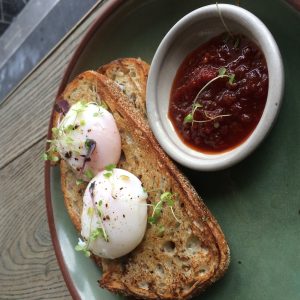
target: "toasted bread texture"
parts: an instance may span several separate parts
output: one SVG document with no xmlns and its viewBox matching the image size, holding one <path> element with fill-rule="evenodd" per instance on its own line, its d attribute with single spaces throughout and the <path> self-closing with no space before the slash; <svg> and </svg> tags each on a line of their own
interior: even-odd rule
<svg viewBox="0 0 300 300">
<path fill-rule="evenodd" d="M 162 193 L 167 191 L 175 194 L 174 213 L 179 222 L 177 222 L 168 206 L 164 207 L 161 217 L 157 225 L 148 225 L 144 238 L 140 245 L 128 255 L 119 259 L 111 260 L 94 257 L 103 270 L 103 275 L 99 282 L 100 286 L 114 292 L 132 296 L 143 299 L 187 299 L 202 291 L 223 275 L 229 265 L 229 249 L 223 234 L 217 222 L 188 181 L 180 172 L 159 146 L 152 133 L 146 120 L 122 91 L 119 86 L 107 77 L 92 71 L 88 71 L 81 74 L 68 85 L 61 97 L 72 104 L 78 101 L 104 101 L 114 116 L 121 135 L 122 145 L 122 156 L 118 167 L 128 170 L 140 178 L 149 195 L 149 203 L 156 203 Z M 81 228 L 80 221 L 82 206 L 82 196 L 86 184 L 76 185 L 76 177 L 63 160 L 60 164 L 61 168 L 61 182 L 66 206 L 73 223 L 79 232 Z M 149 215 L 153 212 L 150 207 Z"/>
<path fill-rule="evenodd" d="M 130 58 L 122 58 L 100 67 L 97 71 L 111 79 L 118 84 L 122 91 L 128 98 L 129 102 L 139 111 L 142 116 L 146 118 L 146 113 L 145 94 L 148 75 L 149 65 L 145 62 L 140 59 Z"/>
</svg>

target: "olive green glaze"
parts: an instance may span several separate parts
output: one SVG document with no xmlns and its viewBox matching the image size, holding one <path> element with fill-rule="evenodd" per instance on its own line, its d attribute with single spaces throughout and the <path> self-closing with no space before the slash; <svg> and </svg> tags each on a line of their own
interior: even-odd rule
<svg viewBox="0 0 300 300">
<path fill-rule="evenodd" d="M 300 197 L 299 184 L 300 166 L 300 127 L 298 123 L 300 112 L 300 85 L 299 81 L 300 59 L 300 15 L 282 1 L 269 0 L 265 1 L 241 0 L 241 6 L 251 11 L 265 23 L 275 37 L 282 54 L 285 68 L 286 86 L 282 108 L 275 126 L 263 143 L 252 155 L 239 164 L 224 171 L 212 173 L 204 173 L 183 169 L 221 225 L 231 248 L 231 265 L 224 278 L 196 299 L 218 300 L 227 299 L 290 299 L 300 299 Z M 155 50 L 163 36 L 176 21 L 185 14 L 200 6 L 214 3 L 214 1 L 172 0 L 140 1 L 126 1 L 98 31 L 79 58 L 71 77 L 86 69 L 95 69 L 102 64 L 119 57 L 132 56 L 139 56 L 150 62 Z M 51 176 L 51 187 L 54 216 L 59 241 L 72 279 L 83 299 L 122 299 L 98 288 L 97 282 L 100 272 L 91 261 L 72 249 L 77 242 L 77 235 L 65 211 L 59 180 L 59 170 L 53 169 Z"/>
</svg>

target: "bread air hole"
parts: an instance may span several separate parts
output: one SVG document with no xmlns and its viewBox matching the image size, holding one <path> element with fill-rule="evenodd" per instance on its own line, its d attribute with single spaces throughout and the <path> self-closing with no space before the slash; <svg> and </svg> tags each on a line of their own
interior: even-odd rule
<svg viewBox="0 0 300 300">
<path fill-rule="evenodd" d="M 193 282 L 189 283 L 183 287 L 179 289 L 182 291 L 180 292 L 186 293 L 190 291 L 193 287 L 193 286 L 195 283 L 196 282 Z"/>
<path fill-rule="evenodd" d="M 161 277 L 165 276 L 164 275 L 164 270 L 161 264 L 158 264 L 155 269 L 155 275 L 157 275 Z"/>
<path fill-rule="evenodd" d="M 169 253 L 174 252 L 176 246 L 174 242 L 172 241 L 168 241 L 164 243 L 163 246 L 162 251 L 165 252 Z"/>
<path fill-rule="evenodd" d="M 200 251 L 201 249 L 201 244 L 199 240 L 200 239 L 195 236 L 196 235 L 191 235 L 187 240 L 186 244 L 186 248 L 190 251 L 189 252 L 195 253 Z"/>
<path fill-rule="evenodd" d="M 130 73 L 131 78 L 132 77 L 136 77 L 136 72 L 131 70 Z"/>
<path fill-rule="evenodd" d="M 135 101 L 136 99 L 137 98 L 135 93 L 131 93 L 130 98 L 132 101 Z"/>
<path fill-rule="evenodd" d="M 139 288 L 147 290 L 149 289 L 149 284 L 146 282 L 139 282 L 138 285 Z"/>
<path fill-rule="evenodd" d="M 201 276 L 205 275 L 207 271 L 207 268 L 205 267 L 201 267 L 199 271 L 198 270 L 198 275 Z"/>
<path fill-rule="evenodd" d="M 184 264 L 183 263 L 182 268 L 184 272 L 188 272 L 191 268 L 191 266 L 189 265 Z"/>
<path fill-rule="evenodd" d="M 119 163 L 125 162 L 126 161 L 126 157 L 124 152 L 125 151 L 121 150 L 121 154 L 120 158 Z"/>
</svg>

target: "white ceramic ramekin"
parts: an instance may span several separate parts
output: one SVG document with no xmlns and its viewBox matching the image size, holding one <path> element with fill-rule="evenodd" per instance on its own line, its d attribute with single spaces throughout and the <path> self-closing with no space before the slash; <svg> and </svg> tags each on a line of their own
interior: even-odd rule
<svg viewBox="0 0 300 300">
<path fill-rule="evenodd" d="M 265 25 L 254 15 L 248 11 L 237 6 L 225 4 L 218 5 L 225 22 L 232 32 L 243 34 L 256 43 L 265 55 L 269 76 L 269 85 L 267 101 L 263 114 L 256 128 L 246 141 L 232 150 L 218 154 L 206 154 L 196 151 L 185 145 L 177 135 L 168 117 L 168 109 L 172 84 L 177 71 L 184 58 L 196 48 L 205 42 L 221 33 L 226 31 L 219 15 L 217 5 L 211 5 L 200 8 L 186 15 L 173 26 L 161 42 L 155 54 L 151 66 L 147 86 L 147 109 L 150 125 L 158 141 L 165 151 L 175 160 L 181 164 L 193 169 L 208 171 L 223 169 L 240 161 L 248 155 L 260 144 L 271 128 L 277 116 L 281 103 L 284 85 L 284 71 L 281 56 L 277 45 L 272 35 Z"/>
</svg>

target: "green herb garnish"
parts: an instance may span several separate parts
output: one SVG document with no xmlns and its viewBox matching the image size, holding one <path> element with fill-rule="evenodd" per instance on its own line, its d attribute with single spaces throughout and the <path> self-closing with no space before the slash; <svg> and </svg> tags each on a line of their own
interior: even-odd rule
<svg viewBox="0 0 300 300">
<path fill-rule="evenodd" d="M 82 241 L 79 237 L 79 241 L 78 243 L 75 247 L 76 252 L 77 251 L 79 251 L 83 252 L 86 257 L 88 257 L 92 254 L 91 253 L 88 249 L 88 244 L 84 241 Z"/>
<path fill-rule="evenodd" d="M 113 175 L 112 172 L 107 172 L 103 174 L 104 177 L 109 178 Z"/>
<path fill-rule="evenodd" d="M 101 229 L 99 234 L 107 243 L 109 240 L 109 239 L 102 221 L 103 217 L 102 206 L 103 201 L 101 200 L 100 200 L 97 205 L 97 211 L 99 219 L 98 224 L 100 225 L 100 229 Z"/>
<path fill-rule="evenodd" d="M 161 236 L 164 234 L 165 230 L 165 226 L 161 224 L 159 226 L 158 224 L 157 233 L 160 237 Z"/>
<path fill-rule="evenodd" d="M 176 221 L 180 223 L 180 222 L 176 216 L 173 209 L 174 203 L 174 194 L 173 194 L 170 192 L 163 192 L 165 193 L 161 194 L 160 199 L 158 202 L 150 206 L 153 206 L 153 211 L 151 216 L 149 217 L 148 218 L 148 222 L 152 225 L 153 225 L 157 224 L 161 216 L 163 209 L 163 204 L 166 203 L 166 205 L 170 208 L 173 215 Z"/>
<path fill-rule="evenodd" d="M 107 171 L 111 171 L 116 168 L 116 165 L 114 164 L 110 164 L 106 166 L 105 167 L 106 172 Z"/>
<path fill-rule="evenodd" d="M 77 186 L 83 183 L 84 181 L 82 179 L 78 179 L 77 178 L 76 183 Z"/>
<path fill-rule="evenodd" d="M 224 78 L 228 78 L 229 85 L 234 83 L 235 75 L 233 74 L 228 74 L 226 68 L 222 67 L 218 70 L 218 75 L 205 84 L 200 90 L 197 94 L 193 101 L 192 109 L 191 113 L 188 114 L 184 117 L 183 124 L 190 123 L 203 123 L 210 122 L 218 118 L 231 116 L 229 114 L 225 115 L 219 115 L 211 117 L 206 120 L 195 120 L 194 117 L 195 112 L 199 109 L 203 108 L 202 104 L 197 102 L 198 99 L 200 95 L 210 84 L 219 79 Z"/>
<path fill-rule="evenodd" d="M 106 172 L 104 173 L 104 177 L 109 178 L 113 175 L 113 170 L 114 168 L 115 170 L 116 166 L 115 164 L 110 164 L 106 166 L 105 169 Z"/>
<path fill-rule="evenodd" d="M 92 171 L 89 169 L 87 169 L 84 173 L 85 176 L 89 179 L 90 179 L 94 178 L 94 174 L 93 171 Z"/>
</svg>

